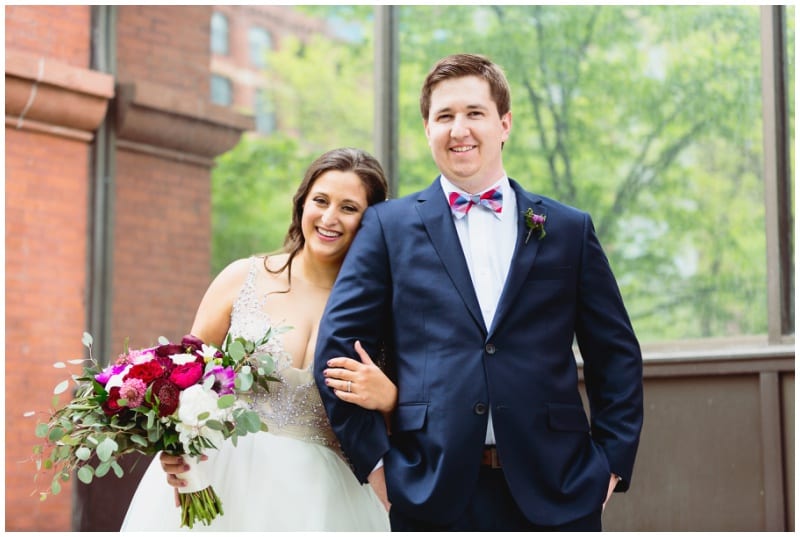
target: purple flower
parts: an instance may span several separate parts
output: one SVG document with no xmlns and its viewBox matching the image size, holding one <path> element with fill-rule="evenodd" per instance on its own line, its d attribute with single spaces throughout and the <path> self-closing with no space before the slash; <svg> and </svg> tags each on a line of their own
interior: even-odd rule
<svg viewBox="0 0 800 537">
<path fill-rule="evenodd" d="M 118 364 L 114 364 L 107 367 L 99 374 L 95 375 L 95 380 L 99 383 L 105 386 L 108 382 L 110 378 L 121 373 L 129 366 L 123 362 Z"/>
<path fill-rule="evenodd" d="M 235 373 L 232 367 L 224 367 L 217 365 L 212 368 L 209 372 L 204 375 L 203 380 L 213 375 L 215 379 L 212 389 L 220 395 L 233 394 L 234 390 Z"/>
<path fill-rule="evenodd" d="M 185 349 L 184 352 L 189 353 L 194 353 L 198 351 L 202 348 L 203 342 L 201 339 L 191 334 L 188 334 L 182 337 L 181 346 Z"/>
<path fill-rule="evenodd" d="M 542 214 L 535 214 L 532 208 L 528 208 L 524 214 L 525 224 L 528 230 L 525 240 L 526 245 L 531 235 L 534 232 L 538 233 L 538 239 L 541 240 L 546 236 L 546 232 L 544 226 L 546 219 L 546 215 Z"/>
</svg>

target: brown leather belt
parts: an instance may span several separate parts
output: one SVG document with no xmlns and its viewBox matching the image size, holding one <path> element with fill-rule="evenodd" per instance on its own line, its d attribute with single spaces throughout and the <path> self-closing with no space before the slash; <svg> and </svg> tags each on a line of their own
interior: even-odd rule
<svg viewBox="0 0 800 537">
<path fill-rule="evenodd" d="M 496 446 L 485 446 L 483 452 L 482 456 L 481 465 L 490 467 L 494 469 L 498 469 L 502 467 L 498 454 Z"/>
</svg>

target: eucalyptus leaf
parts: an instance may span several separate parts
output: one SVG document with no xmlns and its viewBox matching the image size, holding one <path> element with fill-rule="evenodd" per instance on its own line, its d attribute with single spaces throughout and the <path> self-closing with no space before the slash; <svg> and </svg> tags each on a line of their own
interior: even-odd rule
<svg viewBox="0 0 800 537">
<path fill-rule="evenodd" d="M 236 401 L 236 397 L 231 394 L 227 394 L 222 396 L 217 400 L 217 404 L 218 408 L 223 409 L 229 408 L 234 405 Z"/>
<path fill-rule="evenodd" d="M 148 445 L 148 443 L 146 439 L 140 435 L 136 434 L 132 434 L 130 438 L 132 442 L 136 444 L 145 447 L 149 446 Z"/>
<path fill-rule="evenodd" d="M 91 466 L 87 465 L 83 465 L 77 472 L 77 476 L 80 481 L 85 484 L 90 484 L 92 481 L 94 476 L 94 472 Z"/>
<path fill-rule="evenodd" d="M 234 340 L 231 344 L 228 350 L 229 355 L 236 361 L 240 361 L 246 355 L 245 350 L 243 344 L 238 340 Z"/>
<path fill-rule="evenodd" d="M 95 475 L 98 477 L 103 477 L 107 474 L 111 467 L 111 461 L 100 462 L 95 470 Z"/>
<path fill-rule="evenodd" d="M 92 451 L 88 447 L 82 446 L 75 450 L 75 455 L 79 460 L 86 461 L 90 459 Z"/>
<path fill-rule="evenodd" d="M 220 421 L 216 420 L 209 420 L 205 422 L 205 426 L 213 430 L 222 431 L 224 428 L 224 426 Z"/>
<path fill-rule="evenodd" d="M 118 478 L 122 478 L 124 474 L 124 470 L 122 468 L 117 462 L 116 460 L 115 460 L 111 462 L 111 466 L 115 474 Z"/>
<path fill-rule="evenodd" d="M 52 442 L 56 442 L 61 439 L 64 433 L 63 429 L 60 427 L 55 427 L 49 432 L 48 436 L 48 440 Z"/>
<path fill-rule="evenodd" d="M 53 391 L 53 393 L 57 395 L 62 393 L 67 390 L 67 389 L 69 385 L 69 380 L 64 380 L 57 385 Z"/>
<path fill-rule="evenodd" d="M 90 348 L 93 343 L 93 338 L 88 332 L 84 332 L 82 338 L 82 344 L 88 348 Z"/>
<path fill-rule="evenodd" d="M 98 458 L 102 461 L 108 461 L 119 447 L 117 443 L 112 439 L 107 437 L 97 446 L 96 450 Z"/>
</svg>

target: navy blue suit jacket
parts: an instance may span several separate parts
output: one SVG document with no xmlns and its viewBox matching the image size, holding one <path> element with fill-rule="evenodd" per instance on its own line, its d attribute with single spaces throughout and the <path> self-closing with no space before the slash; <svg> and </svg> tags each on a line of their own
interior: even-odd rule
<svg viewBox="0 0 800 537">
<path fill-rule="evenodd" d="M 511 179 L 520 213 L 518 241 L 492 329 L 486 330 L 448 205 L 438 179 L 424 191 L 370 207 L 338 276 L 320 325 L 315 358 L 315 376 L 333 428 L 359 480 L 364 482 L 380 458 L 384 458 L 388 495 L 393 507 L 415 518 L 443 524 L 454 522 L 464 510 L 477 481 L 490 405 L 499 455 L 510 490 L 522 511 L 534 524 L 551 525 L 575 520 L 601 507 L 612 472 L 623 478 L 616 490 L 628 489 L 643 419 L 641 353 L 615 280 L 588 214 L 541 196 L 529 194 Z M 398 403 L 388 435 L 382 415 L 339 400 L 325 384 L 322 374 L 330 357 L 356 356 L 353 347 L 357 338 L 372 356 L 385 344 L 387 368 L 398 386 Z M 546 216 L 546 236 L 540 240 L 535 232 L 525 244 L 527 232 L 522 214 L 529 208 Z M 587 419 L 578 388 L 578 369 L 572 349 L 576 340 L 582 357 L 591 418 Z"/>
</svg>

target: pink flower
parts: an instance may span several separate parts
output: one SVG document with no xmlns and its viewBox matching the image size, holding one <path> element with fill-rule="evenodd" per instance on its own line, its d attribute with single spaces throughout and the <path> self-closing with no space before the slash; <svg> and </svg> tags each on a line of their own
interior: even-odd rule
<svg viewBox="0 0 800 537">
<path fill-rule="evenodd" d="M 230 367 L 214 366 L 209 372 L 204 375 L 203 380 L 213 375 L 215 379 L 212 389 L 220 395 L 232 394 L 234 393 L 235 371 Z"/>
<path fill-rule="evenodd" d="M 147 362 L 152 360 L 156 357 L 155 348 L 147 348 L 149 349 L 132 350 L 128 352 L 127 359 L 128 362 L 134 364 L 139 364 Z"/>
<path fill-rule="evenodd" d="M 128 408 L 135 408 L 142 405 L 147 387 L 146 383 L 140 379 L 136 378 L 131 378 L 125 381 L 124 381 L 119 391 L 120 397 L 126 399 Z"/>
<path fill-rule="evenodd" d="M 176 366 L 170 375 L 169 380 L 181 389 L 184 389 L 197 383 L 203 375 L 203 366 L 197 362 L 191 362 L 185 364 Z"/>
</svg>

